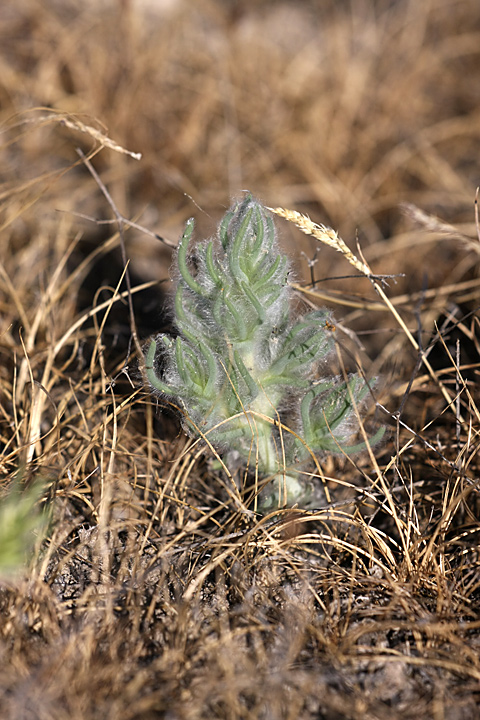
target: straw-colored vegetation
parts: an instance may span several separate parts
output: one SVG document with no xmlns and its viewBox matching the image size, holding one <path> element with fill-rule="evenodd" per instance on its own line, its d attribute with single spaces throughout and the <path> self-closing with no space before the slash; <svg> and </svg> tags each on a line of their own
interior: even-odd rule
<svg viewBox="0 0 480 720">
<path fill-rule="evenodd" d="M 0 468 L 3 499 L 0 509 L 0 717 L 27 720 L 355 719 L 430 718 L 437 720 L 474 720 L 480 707 L 479 445 L 480 441 L 480 235 L 475 219 L 475 191 L 480 182 L 480 10 L 477 0 L 388 0 L 279 2 L 156 0 L 86 2 L 25 0 L 0 7 Z M 176 410 L 146 392 L 139 363 L 144 343 L 152 334 L 169 330 L 170 256 L 188 217 L 195 216 L 199 237 L 209 237 L 233 198 L 246 188 L 271 208 L 286 208 L 288 217 L 314 234 L 306 235 L 279 216 L 274 220 L 296 273 L 291 278 L 300 308 L 332 308 L 342 351 L 333 372 L 359 370 L 382 379 L 376 388 L 377 415 L 388 428 L 381 445 L 355 457 L 323 456 L 311 468 L 330 502 L 314 511 L 291 510 L 260 517 L 232 499 L 241 491 L 242 468 L 219 468 L 212 449 L 184 436 Z M 315 239 L 323 224 L 334 229 L 352 252 L 343 256 Z M 40 483 L 44 489 L 39 509 L 31 510 Z M 48 507 L 48 523 L 37 512 Z"/>
</svg>

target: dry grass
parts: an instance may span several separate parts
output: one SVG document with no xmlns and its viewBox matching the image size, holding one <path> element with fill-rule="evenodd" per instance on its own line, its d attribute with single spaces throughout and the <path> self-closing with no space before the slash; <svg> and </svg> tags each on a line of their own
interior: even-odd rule
<svg viewBox="0 0 480 720">
<path fill-rule="evenodd" d="M 480 242 L 473 209 L 480 151 L 480 13 L 477 0 L 312 2 L 84 3 L 27 0 L 0 8 L 1 237 L 0 290 L 0 466 L 5 489 L 19 473 L 27 484 L 42 479 L 55 522 L 25 572 L 0 584 L 0 716 L 25 720 L 278 719 L 421 718 L 474 720 L 480 704 L 480 619 L 479 494 Z M 297 264 L 296 286 L 305 303 L 332 305 L 345 336 L 345 361 L 382 377 L 378 400 L 390 432 L 381 447 L 356 459 L 323 458 L 318 466 L 332 498 L 331 507 L 258 519 L 233 502 L 230 481 L 213 469 L 208 452 L 183 436 L 174 411 L 158 406 L 143 390 L 132 334 L 133 318 L 140 341 L 169 324 L 165 308 L 170 249 L 150 234 L 120 222 L 76 148 L 90 158 L 122 216 L 175 243 L 185 219 L 195 214 L 200 234 L 210 234 L 231 197 L 246 187 L 270 206 L 292 208 L 336 229 L 376 278 L 359 276 L 335 251 L 323 247 L 313 263 L 317 243 L 278 218 L 284 246 Z M 121 246 L 122 233 L 129 262 L 130 306 Z M 143 155 L 138 161 L 111 144 Z M 382 285 L 381 275 L 397 276 Z"/>
</svg>

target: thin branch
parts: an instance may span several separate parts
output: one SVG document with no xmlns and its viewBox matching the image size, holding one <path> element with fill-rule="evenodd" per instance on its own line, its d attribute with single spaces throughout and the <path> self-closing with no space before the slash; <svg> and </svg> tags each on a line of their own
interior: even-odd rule
<svg viewBox="0 0 480 720">
<path fill-rule="evenodd" d="M 77 148 L 77 152 L 80 157 L 99 187 L 110 206 L 115 216 L 119 232 L 122 261 L 125 271 L 125 278 L 127 289 L 127 298 L 129 310 L 130 326 L 132 336 L 136 349 L 139 358 L 143 358 L 143 353 L 138 339 L 132 297 L 131 284 L 126 251 L 124 235 L 124 218 L 119 212 L 108 190 L 91 163 L 80 148 Z"/>
</svg>

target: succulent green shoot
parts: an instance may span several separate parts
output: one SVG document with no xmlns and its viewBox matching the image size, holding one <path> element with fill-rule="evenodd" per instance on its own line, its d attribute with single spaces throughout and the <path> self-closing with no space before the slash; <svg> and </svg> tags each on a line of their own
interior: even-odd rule
<svg viewBox="0 0 480 720">
<path fill-rule="evenodd" d="M 197 245 L 195 252 L 195 273 L 190 268 L 191 246 L 194 224 L 189 220 L 176 253 L 174 319 L 179 335 L 174 342 L 167 334 L 152 339 L 146 349 L 146 375 L 152 390 L 178 403 L 183 410 L 188 432 L 208 434 L 209 442 L 227 457 L 234 450 L 246 467 L 253 456 L 256 470 L 264 478 L 273 480 L 261 492 L 258 507 L 264 511 L 297 503 L 304 506 L 318 502 L 319 492 L 301 478 L 300 467 L 315 452 L 356 452 L 364 448 L 364 443 L 348 446 L 358 428 L 357 412 L 367 396 L 369 387 L 360 375 L 352 375 L 347 380 L 331 377 L 315 380 L 335 348 L 335 333 L 331 315 L 327 310 L 315 310 L 294 321 L 290 315 L 292 292 L 287 281 L 289 262 L 278 246 L 273 220 L 264 207 L 248 194 L 226 213 L 219 226 L 218 240 Z M 280 438 L 277 420 L 293 430 Z"/>
<path fill-rule="evenodd" d="M 194 228 L 194 220 L 192 218 L 187 221 L 186 227 L 178 247 L 177 261 L 183 279 L 193 292 L 197 294 L 201 295 L 205 292 L 201 284 L 196 281 L 191 275 L 187 265 L 187 251 Z"/>
<path fill-rule="evenodd" d="M 153 390 L 155 390 L 166 395 L 173 395 L 174 390 L 160 380 L 155 371 L 154 365 L 157 348 L 157 342 L 152 339 L 149 344 L 145 359 L 146 373 Z"/>
<path fill-rule="evenodd" d="M 217 270 L 215 266 L 214 259 L 214 245 L 212 240 L 208 245 L 205 256 L 206 261 L 206 265 L 208 273 L 217 287 L 218 288 L 222 288 L 222 279 L 221 275 Z"/>
</svg>

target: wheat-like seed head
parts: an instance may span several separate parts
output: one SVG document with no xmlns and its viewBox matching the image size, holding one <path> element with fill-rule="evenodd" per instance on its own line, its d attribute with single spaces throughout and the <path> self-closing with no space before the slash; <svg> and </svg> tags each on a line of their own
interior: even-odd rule
<svg viewBox="0 0 480 720">
<path fill-rule="evenodd" d="M 295 211 L 278 207 L 274 208 L 268 207 L 267 209 L 294 224 L 304 233 L 312 236 L 317 240 L 343 254 L 348 261 L 363 274 L 367 276 L 371 275 L 370 267 L 358 259 L 352 252 L 336 231 L 324 225 L 315 223 L 308 216 Z"/>
</svg>

